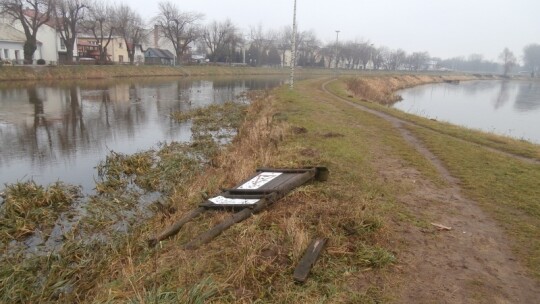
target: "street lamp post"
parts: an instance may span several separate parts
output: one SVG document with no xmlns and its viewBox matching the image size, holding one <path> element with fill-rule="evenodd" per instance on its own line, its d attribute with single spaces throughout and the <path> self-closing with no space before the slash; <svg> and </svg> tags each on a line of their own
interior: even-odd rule
<svg viewBox="0 0 540 304">
<path fill-rule="evenodd" d="M 296 37 L 297 27 L 296 20 L 297 2 L 298 1 L 294 0 L 293 22 L 292 42 L 291 51 L 292 52 L 291 56 L 291 60 L 290 67 L 291 65 L 290 84 L 290 90 L 294 89 L 294 76 L 296 60 Z"/>
</svg>

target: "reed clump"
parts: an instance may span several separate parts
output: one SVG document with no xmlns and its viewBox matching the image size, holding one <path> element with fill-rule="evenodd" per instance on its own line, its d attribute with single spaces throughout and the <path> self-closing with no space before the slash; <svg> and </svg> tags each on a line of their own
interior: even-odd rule
<svg viewBox="0 0 540 304">
<path fill-rule="evenodd" d="M 68 185 L 61 182 L 57 182 L 46 187 L 38 185 L 33 181 L 28 181 L 7 185 L 3 196 L 4 202 L 0 208 L 0 238 L 4 243 L 13 240 L 21 240 L 38 230 L 47 235 L 53 227 L 59 215 L 69 209 L 73 202 L 81 196 L 81 191 L 79 187 Z"/>
<path fill-rule="evenodd" d="M 348 91 L 354 94 L 354 96 L 367 101 L 376 102 L 385 105 L 389 105 L 401 100 L 401 96 L 395 93 L 396 91 L 422 84 L 449 81 L 457 81 L 473 78 L 469 76 L 453 75 L 440 76 L 428 75 L 401 75 L 397 76 L 365 77 L 349 77 L 343 80 L 347 87 Z"/>
</svg>

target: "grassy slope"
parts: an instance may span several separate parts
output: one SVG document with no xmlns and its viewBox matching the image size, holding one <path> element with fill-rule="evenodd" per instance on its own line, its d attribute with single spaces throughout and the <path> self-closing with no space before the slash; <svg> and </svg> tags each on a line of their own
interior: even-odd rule
<svg viewBox="0 0 540 304">
<path fill-rule="evenodd" d="M 460 179 L 463 187 L 468 195 L 475 200 L 501 224 L 514 242 L 514 248 L 518 255 L 536 277 L 540 278 L 540 216 L 540 165 L 528 163 L 503 154 L 487 150 L 483 146 L 534 159 L 540 159 L 540 146 L 523 141 L 473 130 L 445 123 L 435 122 L 376 104 L 355 100 L 364 105 L 416 123 L 420 127 L 411 127 L 411 131 L 421 138 L 425 143 L 445 164 L 453 175 Z M 333 92 L 351 100 L 343 83 L 334 82 L 330 87 Z"/>
<path fill-rule="evenodd" d="M 301 83 L 295 93 L 284 88 L 276 91 L 276 99 L 266 99 L 261 117 L 255 124 L 247 125 L 235 146 L 219 159 L 217 168 L 209 169 L 206 176 L 173 198 L 181 214 L 191 208 L 201 192 L 215 193 L 220 186 L 230 186 L 245 177 L 257 166 L 294 167 L 309 165 L 327 165 L 332 173 L 328 182 L 307 185 L 298 189 L 272 207 L 272 209 L 234 226 L 208 245 L 195 251 L 184 251 L 179 247 L 197 233 L 206 229 L 226 215 L 207 216 L 186 226 L 175 239 L 162 242 L 155 252 L 136 244 L 128 251 L 134 256 L 113 262 L 113 273 L 117 273 L 114 279 L 99 286 L 95 301 L 124 301 L 128 298 L 141 301 L 151 301 L 157 298 L 164 302 L 186 301 L 207 298 L 217 302 L 234 303 L 258 301 L 262 303 L 314 303 L 328 300 L 339 303 L 359 303 L 385 300 L 391 298 L 391 291 L 384 289 L 383 284 L 365 283 L 382 279 L 386 272 L 385 267 L 395 261 L 395 247 L 389 243 L 389 231 L 385 227 L 391 213 L 401 215 L 405 212 L 394 204 L 394 192 L 404 190 L 380 180 L 371 163 L 372 158 L 383 153 L 403 158 L 405 162 L 418 164 L 428 174 L 434 171 L 427 162 L 407 145 L 385 121 L 359 111 L 352 111 L 338 101 L 321 98 L 321 79 Z M 329 237 L 330 245 L 305 285 L 296 285 L 292 279 L 292 272 L 309 241 L 316 236 Z M 148 230 L 159 230 L 160 222 L 148 226 Z"/>
<path fill-rule="evenodd" d="M 373 90 L 379 92 L 383 91 L 385 96 L 392 95 L 395 91 L 400 89 L 430 82 L 435 82 L 436 77 L 416 76 L 407 76 L 405 77 L 399 77 L 393 81 L 389 81 L 387 77 L 381 77 L 380 81 L 363 80 L 364 84 L 371 88 L 367 90 L 368 94 L 362 94 L 363 91 L 356 92 L 354 98 L 350 93 L 347 85 L 343 82 L 335 82 L 331 84 L 332 92 L 341 97 L 353 101 L 360 99 L 363 101 L 371 101 L 361 103 L 365 106 L 375 110 L 385 112 L 404 120 L 412 122 L 426 128 L 474 143 L 517 155 L 540 160 L 540 146 L 532 144 L 526 141 L 518 140 L 496 134 L 483 132 L 469 129 L 448 123 L 435 121 L 400 111 L 380 104 L 373 101 L 371 97 L 380 97 L 378 96 L 370 96 L 369 91 Z M 472 79 L 469 77 L 462 77 L 462 80 Z"/>
<path fill-rule="evenodd" d="M 249 108 L 248 118 L 233 146 L 214 161 L 214 165 L 188 185 L 179 185 L 170 199 L 178 211 L 172 218 L 159 214 L 141 229 L 111 245 L 101 256 L 89 253 L 79 254 L 69 263 L 79 263 L 80 275 L 81 293 L 68 295 L 66 301 L 120 302 L 201 303 L 206 300 L 218 303 L 258 302 L 263 303 L 314 303 L 327 301 L 334 303 L 371 303 L 391 299 L 393 290 L 387 289 L 388 267 L 399 254 L 399 249 L 386 226 L 392 221 L 405 220 L 421 226 L 423 221 L 408 213 L 395 203 L 396 193 L 408 190 L 380 178 L 372 162 L 380 155 L 388 155 L 416 168 L 436 182 L 441 182 L 432 166 L 403 140 L 396 130 L 383 120 L 360 111 L 351 111 L 350 107 L 325 95 L 319 88 L 325 80 L 310 80 L 299 83 L 294 93 L 283 88 L 276 91 L 273 97 L 262 99 Z M 144 240 L 196 206 L 205 195 L 219 192 L 219 188 L 232 186 L 253 172 L 257 166 L 293 167 L 306 165 L 327 165 L 332 173 L 328 182 L 310 184 L 300 188 L 273 206 L 270 210 L 234 226 L 209 244 L 195 251 L 183 251 L 182 244 L 228 215 L 222 213 L 210 214 L 185 226 L 178 236 L 163 242 L 155 249 L 148 249 Z M 507 195 L 501 214 L 512 211 L 511 221 L 527 220 L 524 225 L 537 235 L 538 219 L 534 198 L 539 196 L 532 183 L 538 180 L 538 166 L 526 170 L 518 164 L 488 153 L 477 147 L 428 130 L 416 130 L 443 160 L 447 161 L 452 172 L 465 181 L 467 191 L 489 209 L 498 196 Z M 292 272 L 309 241 L 316 236 L 330 237 L 330 244 L 305 285 L 293 284 Z M 493 173 L 471 168 L 476 172 L 460 171 L 458 163 L 463 162 L 460 152 L 467 151 L 467 163 L 478 164 L 478 159 L 488 154 L 487 162 L 499 162 L 504 171 L 494 179 L 485 179 Z M 533 270 L 538 251 L 520 242 L 517 247 L 524 257 L 531 256 Z M 516 240 L 526 235 L 523 228 L 501 218 L 506 227 L 515 227 Z M 508 184 L 499 191 L 490 193 L 490 186 L 499 182 Z M 524 204 L 518 208 L 512 202 L 517 198 Z M 522 195 L 518 188 L 525 186 L 530 190 Z M 97 280 L 87 280 L 90 269 Z M 515 167 L 517 171 L 505 176 Z M 531 218 L 522 216 L 528 212 Z"/>
<path fill-rule="evenodd" d="M 161 76 L 204 76 L 211 75 L 215 76 L 236 75 L 263 75 L 288 73 L 283 69 L 269 69 L 241 67 L 195 66 L 178 67 L 156 66 L 140 66 L 120 65 L 118 66 L 44 66 L 26 67 L 22 66 L 8 67 L 0 67 L 0 81 L 23 80 L 59 80 L 82 79 L 100 79 L 118 77 L 138 77 Z"/>
</svg>

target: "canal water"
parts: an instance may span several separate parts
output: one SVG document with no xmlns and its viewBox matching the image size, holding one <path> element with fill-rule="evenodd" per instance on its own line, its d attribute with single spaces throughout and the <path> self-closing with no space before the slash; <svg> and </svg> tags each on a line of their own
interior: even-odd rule
<svg viewBox="0 0 540 304">
<path fill-rule="evenodd" d="M 246 92 L 250 90 L 269 89 L 284 84 L 285 77 L 216 78 L 198 79 L 189 78 L 175 79 L 167 78 L 148 80 L 98 80 L 79 82 L 47 84 L 30 84 L 26 83 L 4 84 L 0 87 L 0 193 L 7 183 L 32 180 L 39 184 L 45 185 L 59 180 L 75 185 L 81 185 L 85 193 L 92 193 L 97 175 L 95 167 L 111 151 L 122 153 L 132 153 L 153 148 L 160 142 L 189 141 L 191 136 L 190 123 L 177 123 L 171 117 L 171 113 L 233 100 L 247 102 Z"/>
<path fill-rule="evenodd" d="M 475 129 L 526 140 L 540 144 L 540 81 L 492 81 L 478 81 L 462 82 L 458 85 L 446 83 L 424 85 L 400 91 L 398 93 L 404 99 L 393 106 L 406 112 Z"/>
</svg>

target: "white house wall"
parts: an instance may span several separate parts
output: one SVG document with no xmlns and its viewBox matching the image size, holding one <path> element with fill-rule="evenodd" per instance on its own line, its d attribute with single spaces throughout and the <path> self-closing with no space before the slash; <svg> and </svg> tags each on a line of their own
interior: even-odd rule
<svg viewBox="0 0 540 304">
<path fill-rule="evenodd" d="M 39 28 L 37 35 L 37 40 L 42 43 L 41 58 L 45 60 L 47 63 L 52 62 L 58 62 L 58 52 L 60 49 L 60 43 L 56 29 L 52 28 L 47 25 L 43 25 L 43 26 Z"/>
<path fill-rule="evenodd" d="M 17 59 L 15 55 L 17 50 L 19 54 L 19 60 L 22 60 L 24 56 L 24 52 L 23 45 L 22 43 L 14 42 L 4 42 L 0 41 L 0 57 L 4 60 L 8 59 L 9 60 L 13 60 Z M 5 53 L 7 49 L 8 56 L 6 58 Z"/>
</svg>

